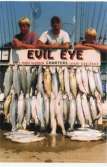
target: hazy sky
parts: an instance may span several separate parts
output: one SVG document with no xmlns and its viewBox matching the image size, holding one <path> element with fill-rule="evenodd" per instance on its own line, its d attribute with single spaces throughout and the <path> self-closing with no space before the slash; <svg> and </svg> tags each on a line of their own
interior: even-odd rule
<svg viewBox="0 0 107 167">
<path fill-rule="evenodd" d="M 85 3 L 77 2 L 79 3 L 73 2 L 58 2 L 53 1 L 49 2 L 36 2 L 30 3 L 32 2 L 19 2 L 17 1 L 13 2 L 0 2 L 0 43 L 11 41 L 12 38 L 14 34 L 18 33 L 19 31 L 17 23 L 18 19 L 23 16 L 27 16 L 31 18 L 32 18 L 32 12 L 31 3 L 34 10 L 35 9 L 39 7 L 37 6 L 40 6 L 38 17 L 34 17 L 35 21 L 32 26 L 33 30 L 37 32 L 39 36 L 43 31 L 45 31 L 50 28 L 50 20 L 52 16 L 57 15 L 61 17 L 63 24 L 63 28 L 67 31 L 68 31 L 71 36 L 72 41 L 75 37 L 77 41 L 78 40 L 80 39 L 80 36 L 83 36 L 84 30 L 88 27 L 94 27 L 96 28 L 98 32 L 98 37 L 101 33 L 103 37 L 105 35 L 104 34 L 107 30 L 107 24 L 106 26 L 107 20 L 107 15 L 106 17 L 107 7 L 107 2 L 83 2 Z M 74 25 L 74 22 L 76 18 L 76 22 Z M 75 19 L 74 18 L 75 15 Z"/>
</svg>

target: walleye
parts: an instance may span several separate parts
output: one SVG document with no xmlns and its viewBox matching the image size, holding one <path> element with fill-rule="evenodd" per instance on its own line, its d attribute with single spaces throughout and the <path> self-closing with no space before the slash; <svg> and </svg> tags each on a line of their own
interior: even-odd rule
<svg viewBox="0 0 107 167">
<path fill-rule="evenodd" d="M 4 85 L 4 93 L 5 97 L 8 96 L 9 93 L 12 85 L 13 79 L 13 71 L 11 66 L 9 66 L 6 71 L 5 73 L 3 87 Z"/>
<path fill-rule="evenodd" d="M 63 94 L 65 90 L 64 81 L 64 68 L 62 67 L 57 67 L 58 77 L 59 79 L 60 89 L 62 92 Z"/>
<path fill-rule="evenodd" d="M 83 129 L 85 126 L 85 120 L 82 107 L 81 98 L 80 94 L 78 94 L 76 99 L 77 109 L 77 116 L 81 126 Z"/>
<path fill-rule="evenodd" d="M 70 105 L 70 109 L 68 122 L 70 126 L 69 130 L 73 130 L 76 119 L 76 111 L 77 113 L 76 108 L 76 102 L 72 95 L 69 96 Z"/>
<path fill-rule="evenodd" d="M 51 74 L 49 68 L 46 68 L 44 71 L 43 77 L 44 85 L 44 89 L 47 95 L 50 97 L 52 90 L 52 81 Z"/>
<path fill-rule="evenodd" d="M 77 83 L 79 90 L 83 93 L 87 93 L 85 89 L 84 88 L 82 80 L 81 69 L 79 68 L 77 68 L 76 73 L 76 77 Z"/>
<path fill-rule="evenodd" d="M 70 83 L 69 72 L 67 67 L 64 67 L 64 79 L 65 91 L 69 96 L 70 93 Z"/>
<path fill-rule="evenodd" d="M 6 118 L 7 116 L 8 115 L 11 102 L 12 98 L 12 95 L 8 95 L 6 98 L 6 100 L 4 102 L 4 112 Z"/>
<path fill-rule="evenodd" d="M 31 97 L 30 99 L 29 94 L 26 94 L 25 104 L 26 112 L 26 125 L 29 125 L 30 124 L 31 114 Z"/>
<path fill-rule="evenodd" d="M 75 70 L 74 69 L 70 69 L 70 87 L 71 91 L 75 98 L 76 98 L 77 94 L 77 84 Z"/>
<path fill-rule="evenodd" d="M 17 66 L 16 64 L 13 68 L 13 88 L 15 92 L 18 96 L 20 95 L 21 87 L 20 78 L 20 74 Z"/>
<path fill-rule="evenodd" d="M 82 105 L 85 118 L 87 124 L 88 123 L 91 127 L 92 125 L 92 120 L 90 112 L 89 104 L 88 103 L 87 98 L 85 94 L 83 94 L 81 100 L 82 98 L 81 102 L 82 100 Z"/>
<path fill-rule="evenodd" d="M 89 86 L 92 94 L 94 97 L 95 93 L 96 87 L 95 83 L 94 74 L 92 70 L 92 68 L 88 69 L 88 76 Z"/>
<path fill-rule="evenodd" d="M 89 94 L 89 89 L 88 80 L 88 76 L 87 71 L 84 66 L 83 68 L 82 66 L 81 70 L 82 80 L 84 88 L 85 89 L 87 94 Z"/>
<path fill-rule="evenodd" d="M 27 89 L 27 77 L 26 68 L 23 66 L 22 66 L 18 69 L 20 69 L 20 78 L 21 88 L 25 96 Z"/>
<path fill-rule="evenodd" d="M 50 67 L 50 69 L 52 76 L 52 91 L 55 95 L 56 96 L 57 96 L 59 88 L 59 84 L 58 75 L 56 69 L 56 67 Z"/>
<path fill-rule="evenodd" d="M 17 99 L 14 93 L 12 96 L 12 100 L 10 106 L 10 121 L 12 125 L 12 131 L 15 131 L 16 129 L 17 113 L 17 102 L 18 104 Z"/>
</svg>

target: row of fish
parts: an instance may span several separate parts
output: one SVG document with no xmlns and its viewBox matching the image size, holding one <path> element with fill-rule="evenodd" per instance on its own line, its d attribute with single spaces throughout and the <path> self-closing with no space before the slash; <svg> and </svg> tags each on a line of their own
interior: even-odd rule
<svg viewBox="0 0 107 167">
<path fill-rule="evenodd" d="M 35 123 L 35 126 L 39 126 L 41 129 L 45 129 L 48 127 L 52 128 L 51 129 L 51 134 L 56 134 L 56 132 L 58 125 L 61 129 L 64 136 L 66 133 L 66 127 L 65 129 L 66 122 L 69 126 L 69 130 L 73 130 L 75 125 L 75 124 L 79 123 L 80 124 L 82 128 L 84 128 L 88 126 L 93 127 L 93 122 L 101 116 L 102 109 L 101 106 L 101 102 L 98 98 L 98 100 L 92 96 L 88 97 L 87 97 L 85 93 L 84 94 L 78 93 L 76 99 L 74 97 L 71 93 L 69 95 L 65 94 L 64 93 L 63 95 L 61 91 L 58 92 L 57 98 L 54 93 L 51 93 L 50 98 L 46 93 L 44 94 L 40 93 L 42 92 L 37 92 L 35 96 L 30 96 L 27 93 L 25 97 L 22 91 L 18 98 L 15 94 L 13 90 L 12 94 L 8 95 L 4 103 L 4 111 L 5 117 L 12 125 L 12 131 L 14 131 L 18 128 L 26 128 L 26 126 L 30 124 L 31 120 Z"/>
<path fill-rule="evenodd" d="M 41 67 L 43 66 L 36 67 L 32 67 L 26 66 L 28 67 L 22 66 L 18 67 L 17 65 L 13 66 L 14 67 L 9 66 L 6 71 L 4 79 L 4 93 L 5 97 L 7 97 L 11 91 L 11 88 L 13 88 L 16 94 L 19 96 L 21 91 L 23 91 L 24 95 L 28 94 L 32 96 L 33 95 L 35 95 L 35 91 L 39 92 L 43 94 L 45 93 L 50 97 L 52 92 L 56 97 L 57 95 L 60 90 L 63 94 L 66 93 L 69 95 L 71 92 L 76 99 L 78 92 L 84 93 L 87 95 L 91 95 L 95 96 L 96 89 L 98 91 L 101 96 L 103 96 L 102 84 L 101 81 L 99 69 L 95 67 L 69 67 L 71 68 L 65 67 L 54 67 L 56 66 L 50 67 Z"/>
</svg>

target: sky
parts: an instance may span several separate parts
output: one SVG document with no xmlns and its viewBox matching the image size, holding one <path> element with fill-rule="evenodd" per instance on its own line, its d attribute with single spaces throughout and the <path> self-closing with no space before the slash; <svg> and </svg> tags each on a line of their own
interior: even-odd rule
<svg viewBox="0 0 107 167">
<path fill-rule="evenodd" d="M 64 29 L 68 32 L 70 36 L 72 41 L 77 40 L 75 41 L 80 41 L 80 36 L 84 37 L 84 32 L 87 27 L 93 27 L 97 29 L 98 35 L 99 37 L 101 33 L 101 35 L 104 36 L 106 31 L 107 31 L 107 2 L 75 2 L 65 1 L 67 2 L 62 1 L 58 2 L 59 1 L 37 2 L 26 1 L 22 2 L 17 1 L 11 2 L 7 2 L 3 1 L 5 2 L 0 2 L 0 44 L 2 44 L 11 41 L 14 35 L 14 34 L 19 33 L 19 29 L 17 23 L 19 18 L 23 16 L 28 16 L 32 21 L 32 30 L 37 32 L 38 36 L 39 35 L 50 28 L 50 18 L 55 15 L 60 16 L 63 24 L 63 29 Z M 34 14 L 33 10 L 37 10 L 35 9 L 39 9 L 37 14 Z"/>
</svg>

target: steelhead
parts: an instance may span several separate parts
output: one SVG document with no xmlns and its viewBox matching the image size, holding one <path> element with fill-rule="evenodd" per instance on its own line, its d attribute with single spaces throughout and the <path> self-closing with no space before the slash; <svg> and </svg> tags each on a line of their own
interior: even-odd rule
<svg viewBox="0 0 107 167">
<path fill-rule="evenodd" d="M 13 88 L 15 92 L 15 95 L 16 93 L 19 97 L 21 89 L 20 77 L 20 73 L 17 65 L 16 64 L 13 68 Z"/>
<path fill-rule="evenodd" d="M 21 92 L 20 96 L 18 98 L 18 106 L 17 119 L 17 126 L 18 128 L 22 128 L 22 124 L 24 119 L 25 113 L 25 103 L 24 94 Z"/>
<path fill-rule="evenodd" d="M 97 116 L 97 108 L 95 99 L 91 96 L 90 99 L 90 107 L 91 111 L 92 119 L 95 120 Z"/>
<path fill-rule="evenodd" d="M 35 125 L 38 125 L 39 124 L 38 115 L 36 103 L 37 103 L 36 100 L 37 102 L 36 96 L 32 96 L 31 104 L 31 108 L 32 118 L 34 119 L 35 123 Z"/>
<path fill-rule="evenodd" d="M 3 87 L 4 85 L 4 93 L 5 97 L 8 96 L 13 82 L 13 71 L 11 66 L 9 66 L 6 71 L 5 73 Z"/>
<path fill-rule="evenodd" d="M 20 78 L 21 88 L 24 94 L 25 95 L 27 91 L 27 77 L 26 68 L 23 66 L 22 66 L 18 69 L 20 69 Z"/>
<path fill-rule="evenodd" d="M 30 124 L 31 114 L 31 98 L 28 93 L 27 95 L 26 93 L 25 103 L 26 113 L 25 118 L 26 116 L 26 124 L 29 125 Z"/>
</svg>

